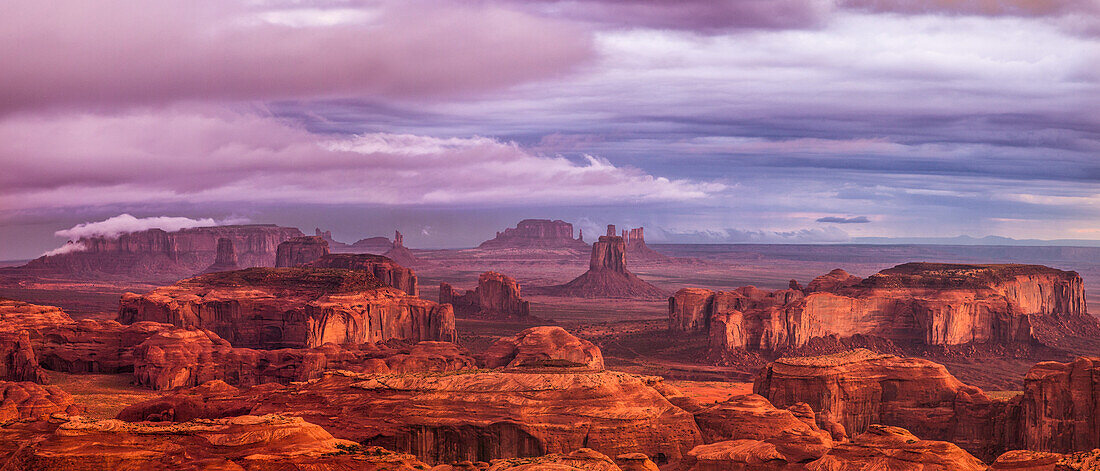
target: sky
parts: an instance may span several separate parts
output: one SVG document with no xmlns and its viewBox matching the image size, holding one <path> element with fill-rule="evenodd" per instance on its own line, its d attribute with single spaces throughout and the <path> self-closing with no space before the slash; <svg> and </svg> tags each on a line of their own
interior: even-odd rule
<svg viewBox="0 0 1100 471">
<path fill-rule="evenodd" d="M 442 1 L 173 0 L 63 0 L 9 3 L 0 19 L 0 197 L 0 260 L 30 258 L 63 244 L 77 225 L 120 216 L 265 223 L 332 230 L 337 239 L 349 242 L 402 229 L 409 247 L 470 247 L 525 218 L 562 218 L 595 235 L 603 225 L 643 226 L 653 242 L 844 242 L 866 237 L 998 236 L 1045 239 L 1100 239 L 1100 0 L 484 0 Z"/>
</svg>

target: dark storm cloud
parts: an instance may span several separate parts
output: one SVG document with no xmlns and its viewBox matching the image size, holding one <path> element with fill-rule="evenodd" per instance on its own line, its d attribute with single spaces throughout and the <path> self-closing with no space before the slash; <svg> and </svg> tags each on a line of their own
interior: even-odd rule
<svg viewBox="0 0 1100 471">
<path fill-rule="evenodd" d="M 816 219 L 816 222 L 823 223 L 850 224 L 870 223 L 871 222 L 866 216 L 848 217 L 843 217 L 829 216 Z"/>
</svg>

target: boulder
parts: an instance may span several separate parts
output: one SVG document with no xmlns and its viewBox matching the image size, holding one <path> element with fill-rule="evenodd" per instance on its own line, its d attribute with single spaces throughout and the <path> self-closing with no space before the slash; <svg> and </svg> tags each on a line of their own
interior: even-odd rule
<svg viewBox="0 0 1100 471">
<path fill-rule="evenodd" d="M 578 367 L 589 368 L 595 370 L 603 370 L 604 364 L 601 349 L 588 341 L 574 336 L 562 328 L 555 326 L 542 326 L 527 329 L 514 336 L 500 339 L 490 346 L 483 356 L 485 367 L 489 368 Z"/>
<path fill-rule="evenodd" d="M 235 346 L 266 349 L 318 347 L 326 343 L 345 344 L 371 343 L 390 339 L 452 341 L 456 338 L 452 307 L 410 296 L 394 288 L 385 287 L 368 272 L 353 270 L 300 268 L 255 268 L 244 270 L 201 275 L 140 295 L 126 292 L 120 301 L 119 320 L 124 323 L 151 321 L 173 324 L 179 327 L 208 329 Z"/>
</svg>

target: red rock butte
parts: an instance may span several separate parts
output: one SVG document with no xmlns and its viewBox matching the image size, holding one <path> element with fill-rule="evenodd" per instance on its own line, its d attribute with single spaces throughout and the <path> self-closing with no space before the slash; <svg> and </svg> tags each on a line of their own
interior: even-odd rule
<svg viewBox="0 0 1100 471">
<path fill-rule="evenodd" d="M 407 295 L 402 291 L 385 286 L 370 273 L 358 270 L 303 268 L 254 268 L 245 270 L 202 275 L 141 295 L 126 292 L 120 303 L 119 321 L 123 323 L 150 321 L 172 324 L 180 327 L 209 329 L 236 346 L 256 348 L 317 347 L 325 343 L 358 344 L 393 339 L 454 341 L 455 337 L 453 312 L 450 307 Z"/>
<path fill-rule="evenodd" d="M 512 277 L 494 272 L 485 272 L 479 276 L 477 288 L 464 292 L 454 289 L 449 283 L 441 282 L 439 290 L 439 302 L 451 304 L 454 308 L 457 317 L 470 317 L 490 319 L 524 319 L 530 317 L 530 302 L 522 299 L 520 286 Z"/>
<path fill-rule="evenodd" d="M 568 248 L 583 250 L 587 248 L 581 237 L 573 238 L 574 229 L 572 224 L 561 220 L 527 219 L 519 222 L 515 228 L 509 228 L 497 233 L 495 238 L 486 241 L 478 246 L 482 249 L 545 249 Z"/>
<path fill-rule="evenodd" d="M 386 285 L 400 290 L 411 296 L 419 296 L 418 278 L 414 270 L 403 266 L 385 256 L 368 254 L 328 254 L 302 265 L 303 268 L 324 268 L 339 269 L 362 270 L 370 273 L 381 282 Z"/>
<path fill-rule="evenodd" d="M 971 343 L 1012 343 L 1051 342 L 1044 333 L 1059 330 L 1067 322 L 1097 329 L 1097 321 L 1086 313 L 1083 284 L 1077 273 L 1033 265 L 974 265 L 909 263 L 886 270 L 862 280 L 838 269 L 814 280 L 804 290 L 790 289 L 769 292 L 750 286 L 727 292 L 690 288 L 682 289 L 669 299 L 669 330 L 708 333 L 710 349 L 718 353 L 737 350 L 770 351 L 803 346 L 812 338 L 834 335 L 842 337 L 865 335 L 887 339 L 899 344 L 956 345 Z"/>
<path fill-rule="evenodd" d="M 589 270 L 566 284 L 537 288 L 536 293 L 545 295 L 590 298 L 619 298 L 648 299 L 659 298 L 665 295 L 660 289 L 641 279 L 626 269 L 625 242 L 621 236 L 609 235 L 600 237 L 592 246 Z M 609 233 L 614 232 L 614 226 L 609 226 Z"/>
</svg>

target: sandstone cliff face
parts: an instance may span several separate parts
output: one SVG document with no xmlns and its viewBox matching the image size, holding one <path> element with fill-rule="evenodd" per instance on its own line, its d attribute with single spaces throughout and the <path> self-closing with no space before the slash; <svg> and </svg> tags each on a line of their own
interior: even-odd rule
<svg viewBox="0 0 1100 471">
<path fill-rule="evenodd" d="M 583 367 L 599 371 L 605 367 L 601 350 L 589 341 L 576 337 L 560 327 L 554 326 L 542 326 L 527 329 L 514 336 L 502 338 L 490 346 L 484 354 L 484 363 L 487 368 Z"/>
<path fill-rule="evenodd" d="M 762 396 L 752 394 L 733 397 L 695 412 L 696 421 L 700 428 L 705 444 L 733 440 L 756 440 L 770 445 L 789 462 L 795 463 L 815 460 L 826 454 L 833 446 L 832 435 L 817 425 L 814 413 L 802 404 L 797 409 L 799 416 L 790 410 L 776 408 Z"/>
<path fill-rule="evenodd" d="M 318 259 L 329 254 L 329 249 L 328 244 L 323 238 L 315 236 L 304 236 L 290 239 L 278 245 L 275 267 L 280 268 L 300 266 Z"/>
<path fill-rule="evenodd" d="M 626 269 L 625 252 L 625 243 L 621 236 L 600 236 L 598 241 L 593 244 L 589 270 L 566 284 L 535 289 L 538 294 L 573 297 L 594 298 L 606 297 L 615 298 L 659 298 L 664 295 L 661 290 L 641 279 Z M 612 226 L 608 231 L 614 231 Z"/>
<path fill-rule="evenodd" d="M 363 448 L 352 442 L 335 438 L 320 427 L 296 417 L 268 415 L 264 416 L 245 416 L 176 424 L 135 424 L 114 420 L 93 420 L 80 417 L 65 417 L 50 421 L 5 427 L 3 432 L 22 432 L 27 439 L 10 456 L 0 456 L 10 469 L 42 470 L 51 469 L 84 470 L 116 469 L 228 470 L 262 471 L 311 469 L 380 471 L 426 469 L 426 465 L 413 457 L 377 448 Z"/>
<path fill-rule="evenodd" d="M 861 434 L 874 423 L 906 428 L 923 437 L 954 442 L 974 454 L 991 458 L 999 451 L 995 435 L 999 418 L 1005 404 L 993 401 L 979 389 L 961 383 L 942 366 L 927 360 L 878 354 L 860 349 L 844 353 L 816 357 L 782 358 L 762 369 L 754 382 L 753 392 L 763 396 L 779 408 L 805 402 L 823 418 L 838 422 L 850 437 Z"/>
<path fill-rule="evenodd" d="M 1082 357 L 1071 363 L 1043 362 L 1032 368 L 1026 376 L 1024 393 L 1013 407 L 1018 408 L 1019 428 L 1006 439 L 1010 444 L 1032 450 L 1064 453 L 1100 448 L 1100 358 L 1088 358 Z"/>
<path fill-rule="evenodd" d="M 277 245 L 291 238 L 303 235 L 298 229 L 268 225 L 238 225 L 192 228 L 171 232 L 155 229 L 121 235 L 116 238 L 94 237 L 77 241 L 85 250 L 54 256 L 43 256 L 28 263 L 22 270 L 34 273 L 40 272 L 81 277 L 110 276 L 139 279 L 158 278 L 181 278 L 201 272 L 214 263 L 217 256 L 218 239 L 225 238 L 231 240 L 241 267 L 275 266 Z"/>
<path fill-rule="evenodd" d="M 28 381 L 46 385 L 48 380 L 36 357 L 28 331 L 18 332 L 0 332 L 0 381 Z"/>
<path fill-rule="evenodd" d="M 439 303 L 452 304 L 458 317 L 473 317 L 491 319 L 522 319 L 530 316 L 530 302 L 522 299 L 519 284 L 509 276 L 494 272 L 484 272 L 479 277 L 477 289 L 462 293 L 443 281 L 440 286 Z"/>
<path fill-rule="evenodd" d="M 392 339 L 453 341 L 456 337 L 453 312 L 450 307 L 407 295 L 393 288 L 384 287 L 369 273 L 351 270 L 295 268 L 255 268 L 246 270 L 202 275 L 141 295 L 126 293 L 120 303 L 119 320 L 124 323 L 147 321 L 167 323 L 186 328 L 201 328 L 211 330 L 235 346 L 266 349 L 281 348 L 314 348 L 326 343 L 345 344 L 370 343 Z"/>
<path fill-rule="evenodd" d="M 400 290 L 411 296 L 419 296 L 418 277 L 414 271 L 401 265 L 390 259 L 383 256 L 368 254 L 329 254 L 301 266 L 305 268 L 326 268 L 360 270 L 371 273 L 381 282 L 386 285 Z"/>
<path fill-rule="evenodd" d="M 224 271 L 231 271 L 240 269 L 232 239 L 224 237 L 218 239 L 217 246 L 217 253 L 214 263 L 207 268 L 203 273 L 210 273 Z"/>
<path fill-rule="evenodd" d="M 585 250 L 587 246 L 580 237 L 573 239 L 573 224 L 559 220 L 528 219 L 519 222 L 515 228 L 509 228 L 502 232 L 498 232 L 495 238 L 484 242 L 478 246 L 482 249 L 502 249 L 517 248 L 524 249 L 539 248 L 543 249 L 558 248 L 570 248 L 580 250 Z"/>
<path fill-rule="evenodd" d="M 830 335 L 840 336 L 869 335 L 905 343 L 917 342 L 929 345 L 956 345 L 970 343 L 1028 343 L 1039 338 L 1032 326 L 1036 322 L 1068 321 L 1097 324 L 1084 310 L 1084 297 L 1081 279 L 1076 273 L 1029 265 L 959 265 L 912 263 L 885 270 L 862 281 L 838 269 L 816 279 L 803 292 L 795 289 L 766 292 L 751 287 L 720 293 L 697 289 L 683 289 L 670 299 L 669 328 L 675 331 L 708 331 L 712 349 L 718 353 L 736 349 L 772 351 L 803 346 L 812 338 Z"/>
<path fill-rule="evenodd" d="M 328 374 L 320 380 L 278 388 L 254 388 L 235 394 L 222 392 L 208 398 L 197 412 L 216 415 L 246 407 L 248 413 L 263 414 L 270 412 L 290 413 L 323 427 L 337 437 L 413 454 L 428 462 L 482 461 L 569 452 L 586 446 L 609 456 L 638 452 L 676 462 L 689 450 L 700 443 L 699 432 L 691 415 L 671 404 L 650 385 L 654 379 L 613 372 L 585 373 L 525 373 L 477 371 L 448 375 L 358 375 L 347 373 Z M 152 413 L 151 402 L 130 407 Z"/>
</svg>

